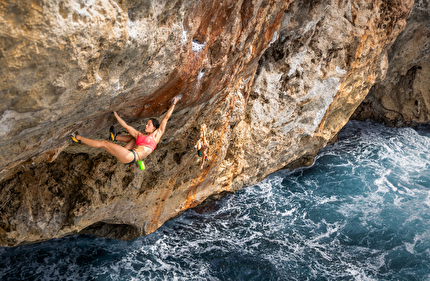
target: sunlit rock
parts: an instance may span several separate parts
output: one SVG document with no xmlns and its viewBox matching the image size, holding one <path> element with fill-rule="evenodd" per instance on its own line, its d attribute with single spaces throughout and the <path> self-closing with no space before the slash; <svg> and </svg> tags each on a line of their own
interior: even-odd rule
<svg viewBox="0 0 430 281">
<path fill-rule="evenodd" d="M 387 68 L 387 49 L 404 27 L 413 1 L 263 1 L 67 1 L 29 0 L 16 2 L 0 1 L 1 48 L 0 65 L 1 88 L 0 131 L 1 139 L 0 170 L 0 244 L 8 246 L 35 242 L 78 233 L 90 233 L 114 238 L 127 239 L 153 232 L 166 221 L 218 194 L 233 192 L 258 181 L 288 164 L 310 157 L 334 137 L 363 99 L 377 78 L 383 76 Z M 176 94 L 182 97 L 156 150 L 145 160 L 146 170 L 142 172 L 136 165 L 125 166 L 104 151 L 70 143 L 69 133 L 76 132 L 95 139 L 107 139 L 109 126 L 113 124 L 120 130 L 111 112 L 116 111 L 131 125 L 142 131 L 147 117 L 161 117 Z M 208 124 L 209 159 L 203 170 L 194 147 L 199 138 L 201 123 Z"/>
</svg>

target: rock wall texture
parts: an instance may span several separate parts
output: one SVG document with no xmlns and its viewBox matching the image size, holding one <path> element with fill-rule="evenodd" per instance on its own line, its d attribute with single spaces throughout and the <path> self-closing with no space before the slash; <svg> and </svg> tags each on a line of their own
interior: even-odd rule
<svg viewBox="0 0 430 281">
<path fill-rule="evenodd" d="M 388 52 L 389 66 L 385 80 L 377 82 L 371 89 L 367 97 L 354 114 L 352 118 L 361 120 L 372 119 L 393 126 L 408 126 L 429 123 L 430 119 L 430 89 L 429 85 L 430 71 L 430 3 L 425 0 L 417 0 L 414 5 L 413 10 L 407 21 L 407 25 L 405 29 L 398 37 Z"/>
<path fill-rule="evenodd" d="M 80 233 L 89 233 L 112 238 L 131 239 L 154 231 L 166 221 L 212 197 L 235 191 L 259 181 L 271 173 L 286 166 L 302 165 L 331 140 L 347 121 L 377 79 L 384 76 L 388 66 L 387 50 L 405 26 L 414 1 L 368 0 L 342 0 L 300 1 L 277 0 L 209 1 L 160 0 L 84 1 L 26 0 L 15 2 L 0 0 L 0 120 L 0 246 L 12 246 Z M 181 99 L 156 150 L 145 160 L 146 170 L 141 172 L 136 165 L 126 166 L 102 150 L 71 143 L 68 135 L 77 130 L 84 136 L 106 140 L 109 126 L 113 124 L 121 131 L 112 114 L 114 110 L 135 128 L 143 130 L 147 117 L 161 117 L 175 95 L 181 95 Z M 194 146 L 198 140 L 201 123 L 208 124 L 209 161 L 201 171 Z"/>
</svg>

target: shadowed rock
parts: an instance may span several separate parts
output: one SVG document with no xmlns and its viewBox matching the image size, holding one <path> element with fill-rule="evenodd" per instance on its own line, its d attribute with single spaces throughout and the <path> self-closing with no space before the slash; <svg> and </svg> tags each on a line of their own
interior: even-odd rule
<svg viewBox="0 0 430 281">
<path fill-rule="evenodd" d="M 290 163 L 310 162 L 313 155 L 336 135 L 379 77 L 383 77 L 387 67 L 386 51 L 404 27 L 413 1 L 221 1 L 100 1 L 96 2 L 39 0 L 15 3 L 0 0 L 0 73 L 1 83 L 0 136 L 0 245 L 11 246 L 80 233 L 87 233 L 125 239 L 153 232 L 165 222 L 189 208 L 196 207 L 210 196 L 235 191 L 254 183 Z M 111 112 L 116 111 L 133 127 L 143 130 L 148 117 L 160 117 L 167 109 L 171 100 L 176 94 L 182 97 L 156 150 L 145 161 L 146 169 L 143 173 L 136 165 L 125 166 L 102 150 L 71 143 L 69 134 L 76 131 L 95 139 L 107 139 L 109 127 L 113 124 L 121 131 Z M 200 160 L 194 147 L 199 138 L 201 123 L 208 124 L 209 158 L 203 170 L 199 169 Z"/>
<path fill-rule="evenodd" d="M 430 69 L 430 2 L 419 0 L 415 2 L 413 10 L 407 21 L 407 25 L 405 29 L 396 40 L 388 52 L 389 64 L 388 70 L 385 79 L 375 84 L 370 91 L 366 98 L 354 114 L 352 118 L 361 120 L 372 119 L 386 124 L 392 126 L 408 126 L 429 123 L 430 119 L 430 89 L 429 85 Z"/>
</svg>

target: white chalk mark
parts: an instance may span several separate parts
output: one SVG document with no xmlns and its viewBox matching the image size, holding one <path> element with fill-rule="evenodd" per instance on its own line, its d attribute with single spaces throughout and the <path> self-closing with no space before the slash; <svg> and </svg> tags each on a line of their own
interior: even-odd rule
<svg viewBox="0 0 430 281">
<path fill-rule="evenodd" d="M 269 45 L 273 44 L 277 39 L 278 37 L 278 33 L 276 30 L 275 33 L 274 33 L 270 42 Z"/>
<path fill-rule="evenodd" d="M 192 51 L 195 52 L 201 52 L 205 47 L 206 43 L 204 43 L 202 44 L 195 41 L 192 41 Z"/>
<path fill-rule="evenodd" d="M 117 86 L 112 96 L 116 96 L 118 93 L 120 89 L 120 84 L 118 80 Z"/>
<path fill-rule="evenodd" d="M 187 31 L 185 30 L 183 30 L 181 39 L 181 43 L 184 44 L 186 43 L 187 39 Z"/>
<path fill-rule="evenodd" d="M 202 69 L 198 75 L 198 80 L 199 82 L 204 75 L 204 71 Z"/>
</svg>

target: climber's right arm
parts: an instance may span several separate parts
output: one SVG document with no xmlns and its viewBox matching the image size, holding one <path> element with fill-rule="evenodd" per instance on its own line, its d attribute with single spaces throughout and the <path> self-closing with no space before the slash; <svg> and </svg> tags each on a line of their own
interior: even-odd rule
<svg viewBox="0 0 430 281">
<path fill-rule="evenodd" d="M 135 129 L 127 124 L 116 112 L 114 112 L 114 116 L 115 116 L 118 122 L 123 128 L 127 130 L 129 134 L 135 138 L 137 138 L 140 133 L 140 132 Z"/>
</svg>

